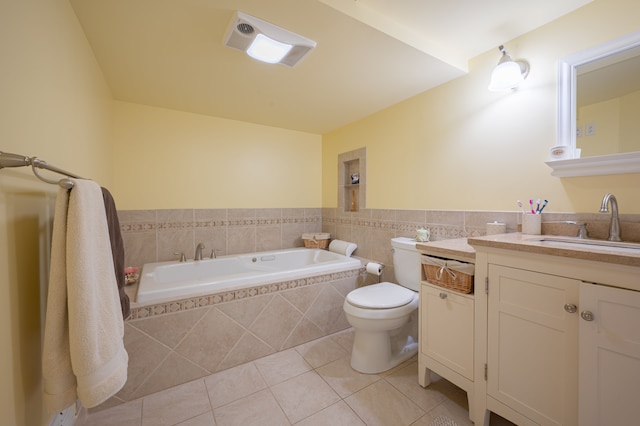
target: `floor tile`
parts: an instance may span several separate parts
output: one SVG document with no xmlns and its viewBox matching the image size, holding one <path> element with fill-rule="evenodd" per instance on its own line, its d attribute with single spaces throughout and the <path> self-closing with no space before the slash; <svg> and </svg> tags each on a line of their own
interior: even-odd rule
<svg viewBox="0 0 640 426">
<path fill-rule="evenodd" d="M 399 426 L 410 425 L 424 415 L 424 411 L 384 380 L 380 380 L 345 399 L 345 401 L 367 425 L 374 426 Z"/>
<path fill-rule="evenodd" d="M 216 426 L 216 424 L 213 417 L 213 413 L 210 411 L 180 423 L 174 426 Z"/>
<path fill-rule="evenodd" d="M 235 367 L 208 376 L 149 396 L 98 411 L 92 410 L 80 416 L 75 426 L 219 426 L 223 425 L 262 426 L 284 426 L 294 424 L 298 426 L 385 426 L 427 426 L 439 416 L 445 416 L 457 422 L 459 426 L 470 426 L 467 397 L 465 392 L 436 374 L 431 372 L 431 385 L 425 389 L 418 385 L 416 358 L 411 359 L 388 371 L 377 375 L 368 375 L 357 372 L 350 367 L 350 354 L 353 337 L 353 330 L 347 330 Z M 491 425 L 509 426 L 513 424 L 492 413 Z"/>
<path fill-rule="evenodd" d="M 316 370 L 329 385 L 343 398 L 345 398 L 354 393 L 379 380 L 380 376 L 373 374 L 363 374 L 352 369 L 350 365 L 350 357 L 346 356 L 321 367 Z"/>
<path fill-rule="evenodd" d="M 142 400 L 135 400 L 100 411 L 91 413 L 82 420 L 80 420 L 81 424 L 95 426 L 110 426 L 114 425 L 131 426 L 137 426 L 141 424 L 142 414 Z"/>
<path fill-rule="evenodd" d="M 274 385 L 311 370 L 311 368 L 301 355 L 294 349 L 289 349 L 265 357 L 255 361 L 254 362 L 260 373 L 263 377 L 266 383 L 270 386 Z"/>
<path fill-rule="evenodd" d="M 326 383 L 316 372 L 310 371 L 274 386 L 271 389 L 275 397 L 291 422 L 294 423 L 314 414 L 323 409 L 339 401 L 340 397 Z"/>
<path fill-rule="evenodd" d="M 296 349 L 313 368 L 317 368 L 328 363 L 347 356 L 349 353 L 334 340 L 330 337 L 326 337 L 324 338 L 318 339 L 296 347 Z"/>
<path fill-rule="evenodd" d="M 214 417 L 217 426 L 259 425 L 262 426 L 288 426 L 290 423 L 269 389 L 265 389 L 241 399 L 214 410 Z"/>
<path fill-rule="evenodd" d="M 340 401 L 307 418 L 297 423 L 296 426 L 325 426 L 329 425 L 334 426 L 367 426 L 344 401 Z"/>
<path fill-rule="evenodd" d="M 431 421 L 439 416 L 445 416 L 455 421 L 460 426 L 473 426 L 474 424 L 470 420 L 468 410 L 453 401 L 446 400 L 428 412 L 426 418 L 430 418 Z M 428 420 L 425 424 L 426 425 L 430 424 Z"/>
<path fill-rule="evenodd" d="M 162 392 L 144 397 L 142 400 L 143 405 L 142 410 L 142 426 L 172 426 L 181 422 L 192 418 L 211 410 L 211 408 L 207 394 L 205 385 L 203 380 L 199 380 L 189 383 L 177 386 Z"/>
<path fill-rule="evenodd" d="M 254 363 L 247 363 L 209 376 L 204 380 L 207 388 L 209 398 L 211 405 L 214 409 L 226 404 L 247 396 L 258 391 L 266 388 L 267 386 Z"/>
<path fill-rule="evenodd" d="M 426 388 L 422 388 L 418 382 L 418 363 L 414 362 L 401 369 L 385 377 L 385 380 L 397 389 L 404 395 L 410 399 L 424 411 L 429 411 L 447 399 L 447 394 L 445 393 L 448 389 L 440 384 L 441 378 L 436 375 L 430 386 Z"/>
</svg>

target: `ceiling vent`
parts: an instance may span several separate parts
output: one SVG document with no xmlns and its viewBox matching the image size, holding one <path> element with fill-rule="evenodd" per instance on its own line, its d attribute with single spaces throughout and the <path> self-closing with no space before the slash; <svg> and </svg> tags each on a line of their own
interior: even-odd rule
<svg viewBox="0 0 640 426">
<path fill-rule="evenodd" d="M 229 47 L 245 52 L 254 58 L 269 63 L 278 63 L 292 67 L 316 46 L 316 42 L 262 20 L 238 11 L 234 15 L 225 33 L 224 44 Z"/>
</svg>

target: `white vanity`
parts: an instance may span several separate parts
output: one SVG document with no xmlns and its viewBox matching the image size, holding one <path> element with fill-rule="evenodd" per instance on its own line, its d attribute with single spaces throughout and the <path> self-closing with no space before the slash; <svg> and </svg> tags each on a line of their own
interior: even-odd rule
<svg viewBox="0 0 640 426">
<path fill-rule="evenodd" d="M 423 385 L 424 368 L 431 369 L 469 392 L 470 418 L 477 424 L 487 425 L 490 410 L 520 425 L 579 425 L 634 424 L 640 417 L 640 256 L 640 249 L 622 252 L 607 248 L 549 244 L 536 237 L 514 233 L 469 239 L 468 243 L 475 249 L 475 290 L 473 297 L 472 377 L 459 384 L 459 371 L 438 370 L 429 355 L 430 337 L 421 331 L 420 352 L 420 380 Z M 421 304 L 421 326 L 428 330 L 436 327 L 429 320 L 441 325 L 456 309 L 440 311 Z M 464 335 L 448 331 L 454 341 Z M 426 245 L 418 247 L 427 253 L 434 251 Z M 421 302 L 430 298 L 421 294 Z M 420 290 L 429 291 L 426 283 Z"/>
</svg>

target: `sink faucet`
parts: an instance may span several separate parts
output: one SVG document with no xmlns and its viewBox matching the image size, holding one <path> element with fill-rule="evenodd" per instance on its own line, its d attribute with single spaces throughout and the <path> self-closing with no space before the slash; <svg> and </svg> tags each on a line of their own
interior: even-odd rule
<svg viewBox="0 0 640 426">
<path fill-rule="evenodd" d="M 202 260 L 202 251 L 205 247 L 203 243 L 198 243 L 195 253 L 194 260 L 199 261 L 197 260 Z"/>
<path fill-rule="evenodd" d="M 622 241 L 620 235 L 620 229 L 618 213 L 618 206 L 616 198 L 613 194 L 607 193 L 603 198 L 600 210 L 601 213 L 608 213 L 608 208 L 609 202 L 611 205 L 611 218 L 610 225 L 608 241 Z"/>
</svg>

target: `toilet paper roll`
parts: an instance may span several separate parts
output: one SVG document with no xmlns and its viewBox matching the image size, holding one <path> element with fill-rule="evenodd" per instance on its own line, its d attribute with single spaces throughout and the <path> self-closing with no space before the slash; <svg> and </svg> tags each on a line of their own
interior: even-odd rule
<svg viewBox="0 0 640 426">
<path fill-rule="evenodd" d="M 340 254 L 350 257 L 357 248 L 356 244 L 345 241 L 339 240 L 333 240 L 329 245 L 329 251 Z"/>
<path fill-rule="evenodd" d="M 506 233 L 506 224 L 495 221 L 496 222 L 488 223 L 486 225 L 486 235 L 491 235 L 502 234 Z"/>
<path fill-rule="evenodd" d="M 373 262 L 369 262 L 366 266 L 366 272 L 375 275 L 380 276 L 382 272 L 383 266 L 381 264 Z"/>
</svg>

